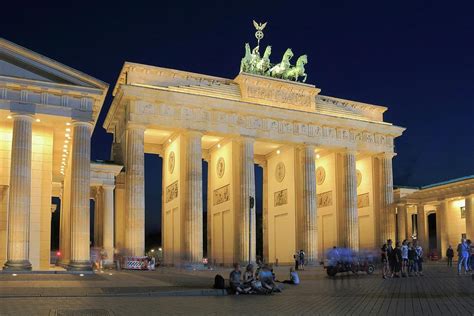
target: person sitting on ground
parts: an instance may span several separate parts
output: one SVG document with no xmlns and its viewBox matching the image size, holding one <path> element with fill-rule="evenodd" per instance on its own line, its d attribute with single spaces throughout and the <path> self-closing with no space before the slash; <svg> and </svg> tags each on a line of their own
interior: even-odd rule
<svg viewBox="0 0 474 316">
<path fill-rule="evenodd" d="M 229 280 L 230 286 L 232 291 L 237 295 L 242 294 L 246 294 L 249 290 L 243 286 L 241 282 L 241 275 L 240 264 L 238 263 L 234 263 L 234 270 L 230 273 Z"/>
<path fill-rule="evenodd" d="M 282 281 L 282 283 L 297 285 L 300 284 L 300 281 L 298 273 L 297 273 L 293 267 L 291 267 L 290 270 L 290 278 L 291 279 Z"/>
<path fill-rule="evenodd" d="M 274 282 L 273 275 L 270 268 L 267 263 L 265 264 L 259 273 L 258 278 L 262 285 L 262 287 L 269 291 L 273 292 L 273 291 L 277 292 L 281 291 Z"/>
</svg>

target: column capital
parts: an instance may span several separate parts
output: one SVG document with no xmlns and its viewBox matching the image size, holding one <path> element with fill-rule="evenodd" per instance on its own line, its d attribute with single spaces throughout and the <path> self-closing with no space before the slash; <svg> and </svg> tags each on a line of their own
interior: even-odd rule
<svg viewBox="0 0 474 316">
<path fill-rule="evenodd" d="M 92 122 L 86 121 L 84 121 L 74 120 L 71 125 L 74 127 L 79 126 L 83 126 L 92 128 L 93 126 Z"/>
<path fill-rule="evenodd" d="M 32 115 L 23 113 L 15 113 L 15 112 L 11 114 L 11 116 L 13 119 L 14 120 L 25 120 L 31 122 L 35 121 L 34 120 L 34 117 Z"/>
<path fill-rule="evenodd" d="M 380 158 L 382 158 L 391 159 L 397 155 L 396 153 L 392 152 L 381 152 L 383 153 L 376 154 L 375 157 Z"/>
<path fill-rule="evenodd" d="M 111 184 L 102 184 L 101 186 L 104 191 L 107 190 L 111 190 L 115 189 L 115 185 Z"/>
<path fill-rule="evenodd" d="M 243 143 L 244 142 L 249 142 L 253 143 L 255 142 L 255 138 L 248 136 L 241 135 L 237 138 L 237 142 L 238 141 Z"/>
<path fill-rule="evenodd" d="M 129 122 L 126 126 L 126 130 L 141 130 L 145 131 L 146 130 L 146 126 L 143 124 L 135 123 L 131 123 Z"/>
<path fill-rule="evenodd" d="M 202 131 L 194 130 L 188 130 L 183 133 L 185 136 L 192 137 L 198 137 L 202 138 L 204 134 Z"/>
</svg>

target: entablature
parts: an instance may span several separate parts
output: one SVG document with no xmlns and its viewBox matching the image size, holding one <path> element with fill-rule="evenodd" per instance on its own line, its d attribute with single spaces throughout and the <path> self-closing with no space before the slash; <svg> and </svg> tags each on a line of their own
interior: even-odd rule
<svg viewBox="0 0 474 316">
<path fill-rule="evenodd" d="M 294 110 L 253 105 L 248 103 L 229 100 L 217 100 L 204 96 L 197 96 L 133 86 L 122 85 L 116 96 L 104 126 L 108 132 L 122 135 L 126 122 L 142 124 L 146 126 L 172 129 L 193 129 L 225 134 L 241 135 L 282 142 L 297 143 L 305 142 L 312 145 L 340 148 L 349 148 L 376 153 L 385 152 L 393 152 L 394 146 L 394 138 L 401 135 L 405 129 L 386 123 L 377 123 L 330 116 L 317 113 L 310 113 Z"/>
</svg>

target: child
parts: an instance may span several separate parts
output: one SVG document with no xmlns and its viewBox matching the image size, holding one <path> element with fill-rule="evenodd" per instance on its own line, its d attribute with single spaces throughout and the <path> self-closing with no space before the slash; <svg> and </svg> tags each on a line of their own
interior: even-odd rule
<svg viewBox="0 0 474 316">
<path fill-rule="evenodd" d="M 284 280 L 282 283 L 297 285 L 300 284 L 300 280 L 298 274 L 294 269 L 292 266 L 290 269 L 290 280 Z"/>
</svg>

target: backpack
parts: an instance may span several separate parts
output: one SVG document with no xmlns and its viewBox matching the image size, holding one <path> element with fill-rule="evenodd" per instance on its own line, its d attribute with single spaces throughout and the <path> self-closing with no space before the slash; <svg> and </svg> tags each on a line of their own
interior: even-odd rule
<svg viewBox="0 0 474 316">
<path fill-rule="evenodd" d="M 213 287 L 216 289 L 225 289 L 225 281 L 223 277 L 220 275 L 218 274 L 215 276 L 214 285 Z"/>
</svg>

